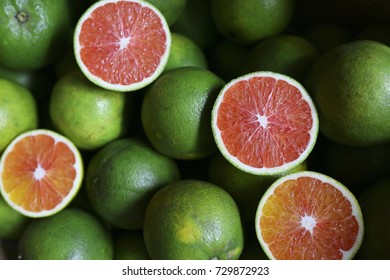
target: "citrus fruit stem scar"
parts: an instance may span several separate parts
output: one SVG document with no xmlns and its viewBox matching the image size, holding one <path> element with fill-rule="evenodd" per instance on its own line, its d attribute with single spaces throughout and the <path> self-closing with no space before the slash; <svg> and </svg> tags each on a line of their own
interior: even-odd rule
<svg viewBox="0 0 390 280">
<path fill-rule="evenodd" d="M 15 16 L 19 23 L 23 24 L 23 23 L 27 22 L 28 18 L 28 14 L 26 12 L 22 11 L 19 12 L 15 15 L 17 16 Z"/>
</svg>

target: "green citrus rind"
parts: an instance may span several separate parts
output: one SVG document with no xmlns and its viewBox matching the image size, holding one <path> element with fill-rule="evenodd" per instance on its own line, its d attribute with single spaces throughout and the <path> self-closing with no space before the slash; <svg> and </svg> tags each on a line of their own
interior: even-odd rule
<svg viewBox="0 0 390 280">
<path fill-rule="evenodd" d="M 95 75 L 86 67 L 80 55 L 80 50 L 79 35 L 80 35 L 83 23 L 87 20 L 96 9 L 107 4 L 119 2 L 116 0 L 106 0 L 104 1 L 98 1 L 90 6 L 81 16 L 76 25 L 73 37 L 73 48 L 76 61 L 81 70 L 88 79 L 95 84 L 103 88 L 116 91 L 125 92 L 134 91 L 145 87 L 153 82 L 163 71 L 168 60 L 171 46 L 171 33 L 167 21 L 159 10 L 154 6 L 146 1 L 138 0 L 125 0 L 123 1 L 137 3 L 144 7 L 148 8 L 154 12 L 159 18 L 161 22 L 167 38 L 166 43 L 166 51 L 160 58 L 159 64 L 155 71 L 150 76 L 146 77 L 140 81 L 124 85 L 110 83 Z"/>
<path fill-rule="evenodd" d="M 338 181 L 324 174 L 318 172 L 312 171 L 299 171 L 281 177 L 276 180 L 271 185 L 260 199 L 256 213 L 255 222 L 255 229 L 258 240 L 264 252 L 269 259 L 276 259 L 270 250 L 267 244 L 262 237 L 261 229 L 260 224 L 260 220 L 262 216 L 262 210 L 269 197 L 273 194 L 276 188 L 280 187 L 280 185 L 289 180 L 295 180 L 302 177 L 310 177 L 328 183 L 341 192 L 347 199 L 351 203 L 352 211 L 352 215 L 355 216 L 359 226 L 359 230 L 356 239 L 355 243 L 349 251 L 343 251 L 343 259 L 351 259 L 355 256 L 359 249 L 362 243 L 364 234 L 364 225 L 362 212 L 359 204 L 355 196 L 348 189 L 348 188 Z"/>
<path fill-rule="evenodd" d="M 84 174 L 82 157 L 77 148 L 69 139 L 62 135 L 56 132 L 46 129 L 35 129 L 21 134 L 14 139 L 7 147 L 1 157 L 0 162 L 0 191 L 2 196 L 9 206 L 18 212 L 25 216 L 33 218 L 39 218 L 51 216 L 59 212 L 67 206 L 71 202 L 78 192 L 81 186 Z M 46 135 L 52 137 L 57 142 L 61 142 L 65 144 L 72 152 L 75 157 L 74 167 L 76 171 L 76 176 L 73 182 L 73 186 L 70 191 L 63 199 L 58 205 L 51 209 L 47 210 L 43 210 L 39 212 L 35 212 L 27 210 L 20 206 L 10 199 L 9 195 L 4 189 L 2 177 L 5 161 L 8 155 L 13 149 L 16 144 L 21 140 L 27 137 L 38 135 Z"/>
<path fill-rule="evenodd" d="M 245 172 L 257 175 L 278 175 L 288 171 L 296 167 L 304 161 L 305 161 L 313 149 L 317 139 L 319 128 L 319 121 L 316 108 L 311 98 L 304 87 L 296 80 L 286 75 L 274 72 L 266 71 L 255 71 L 236 78 L 227 83 L 222 89 L 217 97 L 212 110 L 211 122 L 213 135 L 218 148 L 222 154 L 232 165 Z M 311 136 L 310 140 L 305 149 L 298 158 L 281 166 L 273 167 L 269 168 L 263 167 L 258 168 L 247 165 L 240 161 L 228 151 L 222 139 L 220 130 L 217 125 L 218 110 L 224 98 L 225 92 L 233 85 L 240 81 L 249 79 L 254 77 L 270 77 L 283 80 L 298 88 L 303 98 L 308 104 L 312 113 L 313 124 L 309 132 Z"/>
</svg>

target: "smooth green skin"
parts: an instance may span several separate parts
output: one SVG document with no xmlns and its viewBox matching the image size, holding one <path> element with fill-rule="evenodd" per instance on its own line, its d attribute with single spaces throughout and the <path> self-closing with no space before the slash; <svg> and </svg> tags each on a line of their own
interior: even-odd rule
<svg viewBox="0 0 390 280">
<path fill-rule="evenodd" d="M 390 48 L 378 42 L 362 40 L 344 44 L 334 48 L 326 53 L 314 64 L 305 80 L 306 89 L 313 98 L 318 111 L 320 122 L 320 131 L 327 137 L 337 143 L 354 146 L 369 146 L 384 143 L 390 140 L 390 78 L 388 74 L 390 70 Z"/>
<path fill-rule="evenodd" d="M 320 55 L 319 51 L 307 40 L 301 36 L 295 35 L 283 34 L 281 35 L 277 35 L 266 39 L 254 46 L 247 58 L 248 63 L 246 72 L 265 71 L 277 72 L 291 77 L 302 83 L 311 66 L 316 62 Z"/>
<path fill-rule="evenodd" d="M 145 245 L 143 237 L 143 230 L 121 230 L 116 232 L 114 236 L 114 260 L 149 260 L 151 259 Z"/>
<path fill-rule="evenodd" d="M 187 0 L 187 3 L 182 14 L 176 22 L 171 26 L 171 30 L 178 33 L 182 34 L 186 36 L 196 43 L 198 46 L 204 50 L 208 50 L 217 43 L 221 36 L 214 23 L 212 18 L 210 6 L 210 0 Z"/>
<path fill-rule="evenodd" d="M 131 230 L 136 229 L 141 229 L 143 225 L 144 216 L 148 202 L 154 193 L 163 186 L 180 178 L 180 173 L 174 160 L 162 155 L 156 151 L 147 143 L 134 138 L 126 138 L 114 141 L 109 144 L 99 151 L 95 155 L 91 160 L 86 173 L 86 191 L 90 202 L 98 214 L 111 224 L 119 228 Z"/>
<path fill-rule="evenodd" d="M 389 201 L 390 197 L 390 177 L 387 177 L 367 187 L 367 189 L 357 197 L 363 214 L 365 226 L 365 232 L 363 240 L 357 256 L 359 259 L 368 260 L 376 260 L 380 259 L 385 260 L 390 260 L 390 205 Z"/>
<path fill-rule="evenodd" d="M 67 44 L 68 34 L 70 31 L 70 13 L 68 7 L 68 0 L 62 0 L 51 1 L 43 0 L 0 0 L 0 32 L 1 36 L 0 45 L 0 64 L 15 69 L 36 69 L 41 68 L 49 64 L 61 55 L 62 51 Z"/>
<path fill-rule="evenodd" d="M 163 0 L 165 1 L 157 0 L 146 0 L 144 1 L 148 2 L 154 6 L 162 13 L 166 20 L 169 26 L 173 25 L 182 14 L 187 3 L 187 0 Z"/>
<path fill-rule="evenodd" d="M 18 84 L 9 80 L 0 78 L 0 154 L 15 137 L 26 131 L 36 129 L 38 126 L 38 113 L 36 103 L 30 91 Z"/>
<path fill-rule="evenodd" d="M 182 180 L 168 185 L 158 191 L 153 197 L 149 203 L 145 217 L 144 232 L 145 244 L 152 259 L 167 259 L 173 260 L 186 259 L 190 260 L 225 259 L 238 259 L 242 251 L 243 245 L 243 230 L 238 209 L 232 197 L 220 187 L 204 181 L 194 180 Z"/>
<path fill-rule="evenodd" d="M 164 69 L 164 72 L 168 71 L 172 69 L 181 67 L 190 66 L 198 67 L 207 69 L 208 63 L 206 57 L 202 49 L 195 44 L 192 40 L 185 36 L 178 33 L 171 33 L 171 38 L 172 38 L 170 54 L 166 65 Z"/>
<path fill-rule="evenodd" d="M 204 69 L 195 67 L 183 67 L 171 70 L 160 76 L 147 91 L 144 97 L 141 110 L 141 119 L 144 130 L 149 140 L 156 149 L 163 154 L 176 159 L 198 159 L 206 157 L 212 154 L 216 150 L 216 146 L 211 129 L 211 113 L 212 107 L 219 92 L 226 83 L 213 73 Z"/>
<path fill-rule="evenodd" d="M 238 43 L 246 45 L 251 45 L 267 37 L 283 32 L 291 21 L 294 9 L 294 0 L 248 0 L 244 1 L 240 0 L 211 0 L 211 9 L 213 18 L 217 28 L 225 37 Z"/>
<path fill-rule="evenodd" d="M 5 239 L 18 241 L 29 222 L 31 219 L 21 214 L 12 208 L 6 203 L 2 197 L 0 197 L 0 239 Z"/>
<path fill-rule="evenodd" d="M 253 226 L 258 204 L 262 196 L 271 184 L 277 179 L 282 176 L 293 172 L 307 170 L 307 165 L 305 161 L 290 171 L 279 175 L 256 175 L 245 172 L 237 168 L 225 159 L 220 153 L 215 153 L 210 159 L 208 173 L 208 181 L 221 187 L 227 191 L 233 198 L 236 202 L 239 208 L 243 220 L 246 224 Z"/>
<path fill-rule="evenodd" d="M 95 150 L 122 136 L 128 131 L 131 120 L 132 97 L 128 94 L 107 90 L 97 86 L 88 81 L 80 71 L 74 71 L 60 78 L 54 86 L 50 99 L 50 117 L 56 129 L 71 140 L 79 149 L 88 150 Z"/>
<path fill-rule="evenodd" d="M 18 254 L 20 259 L 31 260 L 108 260 L 113 259 L 113 242 L 111 234 L 108 230 L 95 216 L 77 208 L 67 208 L 52 216 L 40 219 L 33 220 L 26 229 L 21 238 L 18 245 Z"/>
</svg>

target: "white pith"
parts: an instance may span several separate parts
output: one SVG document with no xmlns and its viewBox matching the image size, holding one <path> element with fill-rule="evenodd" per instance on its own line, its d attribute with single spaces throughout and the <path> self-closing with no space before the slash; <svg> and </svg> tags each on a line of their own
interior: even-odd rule
<svg viewBox="0 0 390 280">
<path fill-rule="evenodd" d="M 211 119 L 213 135 L 218 148 L 221 153 L 228 161 L 239 169 L 248 173 L 259 175 L 269 175 L 280 174 L 292 169 L 304 161 L 308 156 L 314 147 L 317 137 L 319 129 L 317 111 L 311 98 L 304 87 L 295 80 L 285 75 L 273 72 L 265 71 L 259 71 L 247 74 L 232 80 L 224 86 L 224 87 L 220 92 L 214 104 L 212 112 L 212 121 Z M 242 80 L 248 80 L 253 77 L 271 77 L 277 79 L 284 80 L 299 89 L 304 99 L 308 104 L 312 112 L 313 124 L 309 132 L 311 136 L 305 151 L 296 159 L 281 166 L 269 168 L 264 167 L 260 168 L 252 167 L 245 164 L 240 161 L 227 150 L 222 140 L 221 133 L 217 125 L 218 110 L 223 100 L 225 92 L 234 84 Z M 265 128 L 268 123 L 267 116 L 256 115 L 260 125 Z"/>
<path fill-rule="evenodd" d="M 171 35 L 169 26 L 161 12 L 151 4 L 145 1 L 139 0 L 118 0 L 122 1 L 138 3 L 143 6 L 149 8 L 158 15 L 160 19 L 167 37 L 166 44 L 166 53 L 161 57 L 159 65 L 153 74 L 138 82 L 127 85 L 115 84 L 110 83 L 92 74 L 84 64 L 80 56 L 80 50 L 81 48 L 78 40 L 81 30 L 82 24 L 93 12 L 97 8 L 106 4 L 119 2 L 117 0 L 106 0 L 102 1 L 97 1 L 88 8 L 80 18 L 76 25 L 74 33 L 73 42 L 74 53 L 77 64 L 89 81 L 103 88 L 110 90 L 122 92 L 128 92 L 140 89 L 148 85 L 160 76 L 164 69 L 169 57 L 171 46 Z M 124 37 L 120 39 L 120 46 L 122 48 L 132 39 Z"/>
<path fill-rule="evenodd" d="M 80 189 L 83 176 L 83 164 L 81 156 L 77 148 L 70 140 L 63 136 L 53 131 L 45 129 L 35 129 L 37 130 L 28 131 L 20 135 L 13 140 L 6 148 L 1 156 L 0 161 L 0 191 L 2 196 L 7 203 L 14 209 L 20 213 L 28 217 L 37 218 L 45 217 L 50 216 L 58 212 L 67 206 L 72 200 Z M 44 210 L 40 212 L 34 212 L 27 210 L 13 202 L 5 191 L 3 185 L 2 179 L 2 175 L 4 168 L 4 163 L 7 156 L 13 149 L 16 143 L 17 143 L 22 139 L 29 136 L 35 136 L 37 135 L 47 135 L 53 138 L 57 142 L 61 142 L 65 143 L 67 147 L 71 150 L 75 157 L 74 167 L 76 171 L 76 176 L 73 182 L 73 186 L 68 194 L 57 206 L 52 209 L 48 210 Z M 36 180 L 43 179 L 46 171 L 38 165 L 33 175 Z"/>
<path fill-rule="evenodd" d="M 275 259 L 271 251 L 269 250 L 268 245 L 264 240 L 261 233 L 260 223 L 260 219 L 262 216 L 262 210 L 269 197 L 273 194 L 276 188 L 277 188 L 285 182 L 289 180 L 295 180 L 302 177 L 309 177 L 321 180 L 320 181 L 328 183 L 340 191 L 352 205 L 352 215 L 355 216 L 359 226 L 359 231 L 354 246 L 348 251 L 341 251 L 343 255 L 343 259 L 352 259 L 360 247 L 363 239 L 364 231 L 364 226 L 362 213 L 358 202 L 353 194 L 342 184 L 336 180 L 324 174 L 312 171 L 302 171 L 279 177 L 267 190 L 261 198 L 256 212 L 255 221 L 255 229 L 258 240 L 266 255 L 271 259 Z M 303 220 L 302 226 L 306 226 L 309 231 L 315 227 L 315 217 L 308 216 Z"/>
</svg>

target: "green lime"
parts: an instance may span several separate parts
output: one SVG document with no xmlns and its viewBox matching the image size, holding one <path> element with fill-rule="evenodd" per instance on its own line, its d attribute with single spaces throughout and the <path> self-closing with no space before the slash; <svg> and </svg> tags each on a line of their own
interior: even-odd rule
<svg viewBox="0 0 390 280">
<path fill-rule="evenodd" d="M 362 244 L 358 253 L 358 258 L 366 260 L 376 260 L 380 259 L 385 260 L 390 260 L 390 238 L 389 240 L 390 232 L 390 205 L 389 201 L 390 195 L 390 176 L 368 186 L 366 190 L 358 196 L 358 200 L 360 204 L 364 219 L 365 225 L 365 235 Z"/>
<path fill-rule="evenodd" d="M 5 202 L 0 195 L 0 239 L 18 240 L 27 226 L 30 220 L 29 218 L 21 214 L 13 209 Z"/>
<path fill-rule="evenodd" d="M 128 132 L 130 126 L 132 102 L 131 95 L 124 93 L 107 90 L 97 86 L 88 81 L 80 71 L 74 71 L 60 78 L 56 83 L 53 88 L 50 100 L 50 114 L 53 124 L 57 130 L 74 142 L 78 148 L 86 150 L 92 150 L 97 149 L 122 136 Z"/>
<path fill-rule="evenodd" d="M 186 36 L 179 33 L 171 33 L 171 38 L 172 38 L 170 54 L 166 65 L 163 72 L 176 68 L 188 66 L 194 66 L 202 68 L 207 68 L 207 60 L 205 54 L 202 49 L 198 46 L 190 39 Z"/>
<path fill-rule="evenodd" d="M 323 54 L 312 67 L 305 81 L 305 87 L 312 96 L 318 111 L 320 122 L 320 131 L 330 139 L 341 144 L 356 146 L 369 146 L 384 143 L 390 140 L 390 124 L 389 120 L 390 110 L 390 89 L 388 85 L 390 81 L 390 47 L 375 41 L 359 40 L 340 45 Z"/>
<path fill-rule="evenodd" d="M 86 188 L 88 197 L 93 207 L 100 216 L 114 226 L 123 229 L 140 229 L 143 225 L 144 216 L 148 202 L 156 191 L 163 186 L 180 178 L 180 174 L 174 160 L 163 155 L 154 150 L 150 145 L 143 141 L 133 138 L 126 138 L 113 141 L 97 152 L 89 163 L 86 175 Z"/>
<path fill-rule="evenodd" d="M 70 30 L 70 14 L 67 0 L 49 1 L 43 0 L 25 1 L 13 0 L 1 0 L 0 18 L 2 22 L 0 26 L 0 32 L 2 39 L 0 42 L 0 63 L 10 68 L 17 69 L 38 69 L 51 63 L 62 54 L 63 48 L 66 44 Z"/>
<path fill-rule="evenodd" d="M 238 259 L 242 251 L 243 245 L 243 230 L 238 209 L 234 201 L 228 193 L 218 186 L 204 181 L 194 180 L 184 180 L 169 184 L 159 190 L 153 197 L 149 203 L 145 217 L 144 232 L 144 238 L 147 249 L 152 259 L 169 259 L 173 260 L 184 259 Z"/>
<path fill-rule="evenodd" d="M 28 225 L 21 238 L 18 245 L 18 253 L 20 259 L 31 260 L 101 260 L 113 258 L 113 243 L 111 234 L 101 223 L 95 216 L 81 210 L 74 208 L 67 208 L 53 216 L 34 220 Z"/>
<path fill-rule="evenodd" d="M 309 69 L 319 57 L 320 55 L 319 51 L 306 39 L 297 35 L 283 34 L 281 35 L 277 35 L 263 40 L 253 47 L 247 59 L 247 72 L 262 71 L 272 71 L 287 75 L 301 82 L 303 81 Z"/>
<path fill-rule="evenodd" d="M 210 71 L 197 67 L 180 67 L 167 72 L 160 76 L 147 91 L 143 100 L 141 113 L 142 125 L 149 140 L 156 149 L 163 154 L 176 159 L 198 159 L 209 156 L 216 150 L 216 146 L 211 129 L 211 113 L 212 107 L 217 96 L 224 84 L 223 80 Z"/>
<path fill-rule="evenodd" d="M 170 26 L 172 31 L 186 36 L 191 39 L 194 43 L 204 50 L 208 50 L 220 39 L 221 35 L 217 29 L 212 18 L 210 7 L 210 0 L 187 0 L 187 3 L 181 16 L 177 20 L 174 25 Z"/>
<path fill-rule="evenodd" d="M 227 38 L 241 44 L 250 45 L 255 43 L 267 37 L 281 33 L 287 28 L 292 18 L 294 10 L 294 0 L 249 0 L 245 1 L 239 0 L 210 0 L 212 16 L 218 30 Z"/>
<path fill-rule="evenodd" d="M 167 22 L 169 26 L 173 25 L 182 14 L 184 10 L 187 3 L 187 0 L 163 0 L 165 1 L 157 0 L 144 0 L 155 6 L 163 15 L 167 21 Z"/>
<path fill-rule="evenodd" d="M 35 100 L 30 91 L 26 88 L 10 80 L 6 79 L 0 78 L 0 136 L 1 134 L 0 143 L 0 154 L 14 138 L 23 132 L 34 129 L 38 127 L 38 113 Z"/>
<path fill-rule="evenodd" d="M 143 237 L 143 230 L 133 230 L 129 231 L 123 230 L 114 233 L 114 260 L 149 260 L 151 259 L 147 250 Z"/>
</svg>

